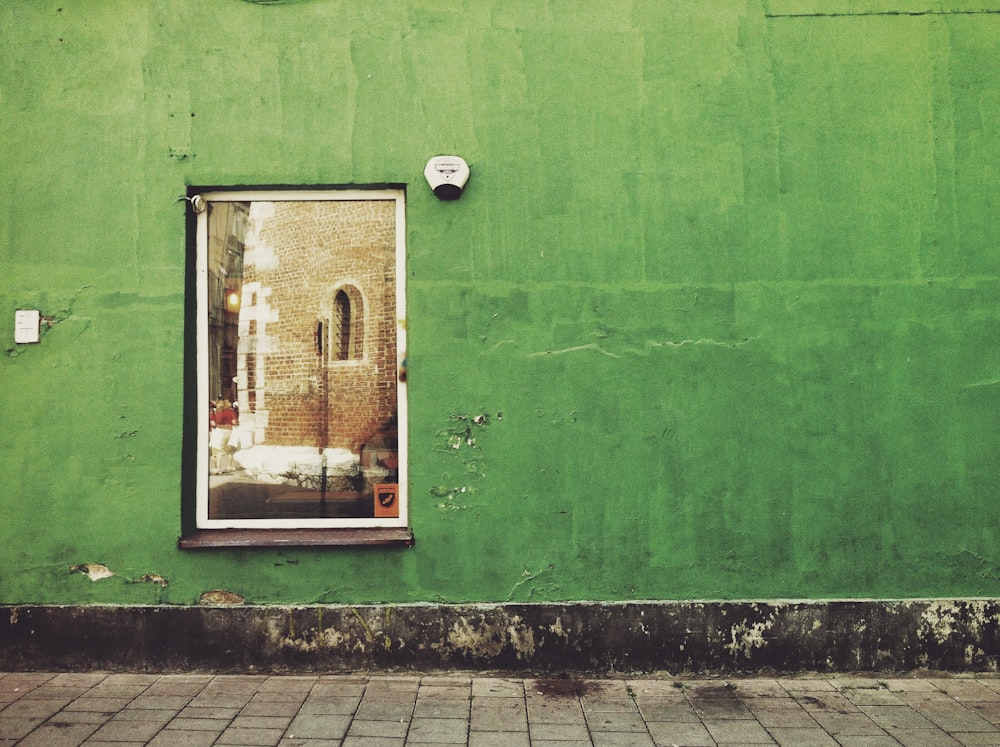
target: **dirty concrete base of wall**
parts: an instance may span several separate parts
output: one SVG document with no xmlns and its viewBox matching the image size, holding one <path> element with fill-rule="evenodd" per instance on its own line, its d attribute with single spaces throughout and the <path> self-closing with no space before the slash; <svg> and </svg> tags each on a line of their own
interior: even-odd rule
<svg viewBox="0 0 1000 747">
<path fill-rule="evenodd" d="M 788 602 L 680 602 L 363 606 L 0 606 L 0 669 L 151 671 L 205 669 L 222 672 L 482 669 L 486 670 L 609 673 L 622 672 L 908 671 L 921 668 L 958 671 L 994 671 L 1000 659 L 1000 599 Z"/>
</svg>

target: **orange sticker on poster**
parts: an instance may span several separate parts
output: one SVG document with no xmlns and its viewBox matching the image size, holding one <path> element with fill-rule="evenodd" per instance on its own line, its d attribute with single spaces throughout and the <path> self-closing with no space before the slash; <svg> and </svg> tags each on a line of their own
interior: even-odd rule
<svg viewBox="0 0 1000 747">
<path fill-rule="evenodd" d="M 374 487 L 374 516 L 377 518 L 399 518 L 399 484 L 376 484 Z"/>
</svg>

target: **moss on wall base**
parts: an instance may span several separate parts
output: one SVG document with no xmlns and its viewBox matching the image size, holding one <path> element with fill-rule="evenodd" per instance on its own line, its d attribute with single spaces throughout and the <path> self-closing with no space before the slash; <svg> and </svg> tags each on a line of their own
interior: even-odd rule
<svg viewBox="0 0 1000 747">
<path fill-rule="evenodd" d="M 904 671 L 923 668 L 958 671 L 996 670 L 1000 655 L 1000 600 L 930 600 L 790 602 L 664 602 L 480 605 L 268 606 L 220 605 L 196 607 L 138 606 L 0 606 L 0 669 L 95 669 L 123 671 L 209 669 L 228 672 L 462 668 L 487 670 L 622 672 Z"/>
</svg>

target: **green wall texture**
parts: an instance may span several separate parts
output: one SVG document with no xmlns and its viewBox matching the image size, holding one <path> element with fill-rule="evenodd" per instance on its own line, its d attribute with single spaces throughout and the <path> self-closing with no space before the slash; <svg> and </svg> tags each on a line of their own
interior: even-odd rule
<svg viewBox="0 0 1000 747">
<path fill-rule="evenodd" d="M 242 0 L 17 0 L 0 7 L 0 343 L 0 603 L 193 603 L 208 589 L 230 589 L 254 603 L 320 603 L 969 596 L 996 596 L 1000 578 L 999 267 L 1000 5 L 994 0 L 464 0 L 303 0 L 271 3 Z M 179 550 L 184 399 L 185 195 L 186 185 L 406 183 L 412 549 Z M 422 180 L 425 161 L 438 153 L 459 153 L 473 174 L 462 200 L 440 203 Z M 14 310 L 37 307 L 56 321 L 37 346 L 13 344 Z M 451 448 L 450 433 L 483 412 L 474 447 Z M 102 562 L 117 576 L 94 582 L 69 567 Z M 170 585 L 133 581 L 151 573 Z"/>
</svg>

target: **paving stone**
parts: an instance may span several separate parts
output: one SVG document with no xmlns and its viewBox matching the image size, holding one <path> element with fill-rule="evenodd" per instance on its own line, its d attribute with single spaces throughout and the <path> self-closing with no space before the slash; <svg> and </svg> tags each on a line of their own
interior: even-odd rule
<svg viewBox="0 0 1000 747">
<path fill-rule="evenodd" d="M 811 713 L 818 723 L 832 735 L 838 737 L 843 735 L 852 736 L 879 736 L 885 733 L 876 723 L 863 713 L 834 713 L 817 711 Z"/>
<path fill-rule="evenodd" d="M 751 696 L 789 698 L 787 691 L 783 688 L 778 680 L 774 679 L 768 679 L 748 678 L 731 682 L 738 697 L 745 699 Z"/>
<path fill-rule="evenodd" d="M 583 709 L 586 713 L 630 713 L 635 712 L 637 708 L 634 700 L 630 698 L 602 698 L 582 697 L 581 702 Z"/>
<path fill-rule="evenodd" d="M 0 718 L 42 717 L 47 718 L 63 709 L 71 700 L 60 699 L 56 700 L 50 699 L 17 700 L 0 711 Z"/>
<path fill-rule="evenodd" d="M 322 747 L 326 745 L 330 747 L 403 747 L 406 743 L 405 739 L 401 738 L 375 737 L 348 737 L 342 742 L 329 742 L 322 740 L 283 741 L 278 747 L 295 745 L 297 747 Z"/>
<path fill-rule="evenodd" d="M 231 722 L 231 727 L 236 728 L 250 728 L 283 729 L 288 727 L 292 719 L 288 717 L 262 716 L 255 716 L 239 715 Z"/>
<path fill-rule="evenodd" d="M 217 734 L 222 732 L 231 722 L 231 719 L 219 718 L 186 718 L 182 716 L 174 719 L 167 723 L 164 728 L 170 730 L 201 731 L 209 731 Z"/>
<path fill-rule="evenodd" d="M 671 747 L 675 745 L 687 747 L 715 747 L 715 741 L 703 724 L 699 722 L 647 722 L 647 728 L 655 744 L 659 747 Z"/>
<path fill-rule="evenodd" d="M 467 688 L 471 687 L 472 677 L 436 676 L 425 676 L 420 679 L 420 686 L 422 690 L 425 687 L 440 687 L 455 688 L 453 687 Z"/>
<path fill-rule="evenodd" d="M 699 717 L 692 706 L 684 699 L 670 697 L 648 696 L 637 696 L 635 702 L 639 711 L 647 721 L 699 721 Z"/>
<path fill-rule="evenodd" d="M 469 747 L 497 747 L 501 745 L 504 747 L 532 747 L 527 731 L 471 731 L 469 738 Z"/>
<path fill-rule="evenodd" d="M 937 689 L 933 684 L 928 681 L 923 679 L 905 678 L 889 678 L 881 680 L 889 691 L 894 692 L 903 692 L 936 691 Z"/>
<path fill-rule="evenodd" d="M 965 681 L 957 680 L 946 684 L 938 686 L 941 691 L 963 703 L 968 703 L 982 701 L 994 701 L 997 696 L 996 691 L 977 681 Z"/>
<path fill-rule="evenodd" d="M 418 691 L 418 698 L 421 700 L 436 699 L 449 700 L 455 699 L 462 700 L 468 700 L 471 696 L 471 688 L 466 686 L 427 686 L 421 685 Z"/>
<path fill-rule="evenodd" d="M 406 737 L 409 727 L 409 722 L 383 721 L 367 721 L 355 719 L 351 724 L 347 733 L 347 737 L 373 737 L 402 739 Z"/>
<path fill-rule="evenodd" d="M 403 747 L 403 739 L 388 740 L 386 743 L 381 740 L 369 742 L 357 741 L 350 739 L 346 739 L 342 742 L 338 739 L 299 739 L 295 737 L 286 737 L 278 743 L 278 747 L 381 747 Z"/>
<path fill-rule="evenodd" d="M 415 704 L 410 701 L 372 701 L 367 699 L 362 700 L 354 717 L 363 720 L 409 721 L 412 717 Z"/>
<path fill-rule="evenodd" d="M 284 729 L 242 728 L 229 727 L 219 736 L 215 744 L 240 745 L 249 745 L 257 747 L 276 747 L 284 735 Z"/>
<path fill-rule="evenodd" d="M 995 677 L 986 678 L 978 679 L 980 683 L 989 688 L 995 692 L 1000 693 L 1000 678 Z"/>
<path fill-rule="evenodd" d="M 126 707 L 129 709 L 152 710 L 161 710 L 168 709 L 179 710 L 186 706 L 193 699 L 189 696 L 185 695 L 152 695 L 145 693 L 133 699 Z"/>
<path fill-rule="evenodd" d="M 6 718 L 0 715 L 0 739 L 5 740 L 18 740 L 24 737 L 34 729 L 45 721 L 47 717 L 43 716 L 25 716 L 14 718 Z"/>
<path fill-rule="evenodd" d="M 880 689 L 847 689 L 840 691 L 850 702 L 859 707 L 867 705 L 876 705 L 899 706 L 906 705 L 899 695 L 887 689 L 882 688 Z"/>
<path fill-rule="evenodd" d="M 155 722 L 165 724 L 169 722 L 176 717 L 178 712 L 174 710 L 152 710 L 146 709 L 134 710 L 126 709 L 113 716 L 113 720 L 120 721 L 145 721 L 151 723 Z"/>
<path fill-rule="evenodd" d="M 219 705 L 240 706 L 245 705 L 248 700 L 256 694 L 253 689 L 246 689 L 241 692 L 226 689 L 222 690 L 212 685 L 206 685 L 204 689 L 193 698 L 192 701 L 200 701 L 207 704 Z"/>
<path fill-rule="evenodd" d="M 150 747 L 207 747 L 215 742 L 219 732 L 203 731 L 175 730 L 165 730 L 158 733 L 150 743 Z"/>
<path fill-rule="evenodd" d="M 202 707 L 189 705 L 179 712 L 178 718 L 203 719 L 223 719 L 230 720 L 240 713 L 240 708 L 210 707 Z"/>
<path fill-rule="evenodd" d="M 447 718 L 459 718 L 468 719 L 470 712 L 470 701 L 466 699 L 449 699 L 423 698 L 422 691 L 416 702 L 413 713 L 414 717 Z"/>
<path fill-rule="evenodd" d="M 527 731 L 527 712 L 525 703 L 520 698 L 488 697 L 474 697 L 471 709 L 471 729 L 478 731 L 498 731 L 514 732 Z"/>
<path fill-rule="evenodd" d="M 735 720 L 752 719 L 752 715 L 746 705 L 734 698 L 699 698 L 691 700 L 691 705 L 702 720 L 712 720 L 731 719 Z"/>
<path fill-rule="evenodd" d="M 205 688 L 205 683 L 162 679 L 147 688 L 144 693 L 145 696 L 184 696 L 193 697 L 201 692 Z"/>
<path fill-rule="evenodd" d="M 994 725 L 1000 724 L 1000 694 L 998 694 L 997 699 L 992 702 L 972 702 L 967 704 L 971 711 L 976 713 Z"/>
<path fill-rule="evenodd" d="M 920 729 L 935 728 L 935 725 L 924 716 L 909 706 L 903 705 L 899 706 L 862 706 L 862 711 L 879 726 L 887 730 L 892 728 L 903 729 Z"/>
<path fill-rule="evenodd" d="M 388 676 L 374 676 L 369 679 L 366 689 L 366 692 L 402 691 L 415 693 L 419 687 L 421 677 L 412 677 L 402 676 L 398 677 Z"/>
<path fill-rule="evenodd" d="M 989 732 L 994 731 L 996 727 L 977 713 L 958 704 L 948 707 L 933 706 L 920 711 L 926 718 L 945 731 L 952 732 Z"/>
<path fill-rule="evenodd" d="M 415 702 L 417 695 L 417 689 L 402 689 L 398 690 L 383 688 L 374 688 L 368 687 L 364 693 L 364 700 L 376 700 L 386 702 L 396 701 L 397 702 Z"/>
<path fill-rule="evenodd" d="M 832 682 L 826 679 L 811 677 L 801 677 L 799 678 L 778 679 L 779 683 L 785 690 L 791 694 L 802 693 L 812 693 L 825 691 L 834 692 L 836 689 Z"/>
<path fill-rule="evenodd" d="M 786 705 L 780 705 L 771 703 L 761 706 L 751 705 L 751 712 L 758 722 L 767 728 L 817 728 L 817 722 L 808 712 L 793 701 Z"/>
<path fill-rule="evenodd" d="M 281 691 L 282 692 L 309 692 L 318 682 L 318 676 L 304 676 L 284 675 L 282 676 L 272 676 L 267 679 L 257 688 L 257 692 Z"/>
<path fill-rule="evenodd" d="M 511 697 L 524 698 L 524 684 L 519 680 L 500 678 L 477 678 L 472 680 L 471 691 L 473 697 Z"/>
<path fill-rule="evenodd" d="M 87 724 L 95 724 L 99 725 L 108 721 L 117 714 L 113 712 L 95 711 L 69 711 L 63 710 L 51 717 L 50 722 L 57 722 L 65 724 L 74 724 L 78 723 Z"/>
<path fill-rule="evenodd" d="M 298 712 L 305 714 L 325 714 L 329 715 L 344 714 L 352 714 L 359 708 L 360 697 L 350 697 L 332 696 L 316 697 L 310 696 L 301 706 Z"/>
<path fill-rule="evenodd" d="M 683 683 L 677 680 L 671 679 L 626 679 L 625 684 L 629 691 L 633 695 L 647 695 L 651 696 L 684 698 L 684 691 Z"/>
<path fill-rule="evenodd" d="M 64 710 L 71 711 L 97 711 L 114 713 L 126 707 L 132 702 L 132 698 L 108 697 L 90 697 L 84 696 L 74 700 L 65 706 Z"/>
<path fill-rule="evenodd" d="M 318 715 L 300 714 L 294 718 L 287 730 L 287 736 L 301 738 L 343 739 L 351 722 L 351 716 L 335 715 Z"/>
<path fill-rule="evenodd" d="M 832 675 L 826 679 L 838 690 L 853 689 L 879 689 L 883 687 L 883 682 L 876 673 L 870 673 L 861 672 L 853 674 Z"/>
<path fill-rule="evenodd" d="M 528 717 L 529 723 L 552 723 L 559 724 L 571 723 L 585 724 L 583 709 L 578 701 L 562 699 L 558 700 L 549 700 L 529 698 L 527 702 Z"/>
<path fill-rule="evenodd" d="M 188 706 L 202 708 L 241 708 L 247 704 L 251 698 L 251 693 L 242 694 L 210 693 L 206 690 L 191 700 Z"/>
<path fill-rule="evenodd" d="M 468 722 L 462 719 L 424 718 L 414 718 L 411 723 L 406 743 L 462 744 L 466 744 L 468 739 Z"/>
<path fill-rule="evenodd" d="M 786 747 L 839 747 L 839 743 L 825 731 L 817 727 L 809 728 L 790 727 L 792 728 L 779 727 L 769 729 L 770 735 L 779 746 Z"/>
<path fill-rule="evenodd" d="M 879 736 L 841 736 L 836 739 L 842 747 L 899 747 L 899 742 L 887 735 Z"/>
<path fill-rule="evenodd" d="M 91 737 L 91 741 L 121 742 L 126 741 L 148 742 L 162 729 L 164 722 L 157 720 L 156 721 L 119 719 L 112 719 L 99 728 Z"/>
<path fill-rule="evenodd" d="M 279 700 L 275 701 L 252 698 L 243 708 L 238 710 L 240 715 L 253 716 L 293 717 L 298 713 L 303 712 L 303 706 L 297 701 L 289 701 Z"/>
<path fill-rule="evenodd" d="M 646 732 L 645 724 L 641 716 L 637 711 L 630 713 L 588 713 L 587 723 L 592 733 L 597 732 Z"/>
<path fill-rule="evenodd" d="M 830 691 L 800 692 L 794 696 L 797 702 L 808 711 L 834 712 L 843 714 L 854 713 L 860 713 L 860 708 L 839 692 Z"/>
<path fill-rule="evenodd" d="M 89 689 L 83 694 L 87 697 L 124 698 L 134 698 L 141 694 L 148 689 L 148 685 L 110 684 L 105 682 Z"/>
<path fill-rule="evenodd" d="M 18 744 L 24 747 L 72 747 L 77 747 L 82 743 L 100 727 L 96 724 L 69 724 L 47 723 L 40 726 L 21 740 Z"/>
<path fill-rule="evenodd" d="M 137 685 L 148 686 L 155 683 L 161 676 L 156 674 L 122 673 L 108 674 L 104 679 L 104 683 L 110 685 Z"/>
<path fill-rule="evenodd" d="M 529 733 L 533 744 L 537 740 L 563 741 L 572 740 L 589 740 L 589 734 L 587 726 L 583 724 L 557 723 L 534 723 L 529 718 Z"/>
<path fill-rule="evenodd" d="M 167 674 L 160 675 L 154 684 L 187 683 L 191 684 L 198 683 L 205 685 L 211 682 L 214 676 L 210 674 L 182 673 Z"/>
<path fill-rule="evenodd" d="M 103 673 L 61 673 L 53 676 L 48 676 L 45 681 L 56 686 L 77 686 L 82 685 L 88 687 L 92 687 L 108 679 L 108 675 Z"/>
<path fill-rule="evenodd" d="M 951 736 L 964 745 L 970 746 L 989 745 L 993 746 L 1000 745 L 1000 731 L 996 732 L 973 732 L 967 733 L 957 732 Z"/>
<path fill-rule="evenodd" d="M 365 690 L 364 684 L 354 683 L 341 683 L 322 681 L 311 687 L 307 700 L 320 698 L 335 697 L 360 699 Z"/>
<path fill-rule="evenodd" d="M 719 696 L 730 697 L 729 689 L 726 687 L 727 680 L 715 678 L 686 678 L 680 681 L 683 688 L 689 696 L 693 693 L 698 693 L 704 696 L 712 696 L 712 694 Z"/>
<path fill-rule="evenodd" d="M 647 732 L 644 730 L 640 732 L 592 732 L 591 737 L 594 747 L 655 747 L 655 743 Z"/>
<path fill-rule="evenodd" d="M 749 745 L 774 743 L 768 732 L 756 720 L 744 719 L 712 719 L 704 721 L 705 727 L 718 744 Z"/>
<path fill-rule="evenodd" d="M 944 731 L 936 730 L 917 729 L 919 730 L 892 730 L 889 735 L 904 747 L 956 747 L 962 744 Z"/>
<path fill-rule="evenodd" d="M 37 699 L 52 699 L 70 701 L 85 694 L 93 689 L 91 686 L 85 685 L 59 686 L 44 684 L 20 695 L 24 700 Z"/>
<path fill-rule="evenodd" d="M 273 702 L 295 702 L 301 704 L 308 696 L 308 691 L 285 690 L 269 690 L 254 693 L 251 698 L 252 701 Z"/>
</svg>

